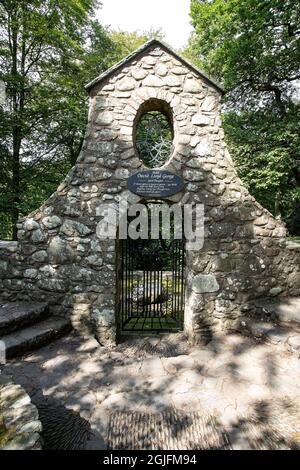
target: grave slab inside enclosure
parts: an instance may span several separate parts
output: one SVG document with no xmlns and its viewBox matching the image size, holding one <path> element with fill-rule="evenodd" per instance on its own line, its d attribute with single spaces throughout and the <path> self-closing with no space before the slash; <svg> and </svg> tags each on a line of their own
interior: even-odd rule
<svg viewBox="0 0 300 470">
<path fill-rule="evenodd" d="M 138 312 L 138 330 L 161 323 L 175 329 L 184 328 L 190 339 L 197 341 L 210 335 L 232 330 L 248 315 L 254 313 L 254 302 L 257 297 L 300 295 L 299 252 L 287 248 L 285 226 L 257 203 L 240 181 L 224 140 L 220 111 L 222 88 L 160 41 L 152 40 L 89 84 L 87 88 L 90 99 L 87 129 L 81 152 L 76 163 L 54 194 L 37 210 L 18 222 L 18 243 L 0 243 L 0 280 L 1 296 L 8 299 L 47 301 L 52 312 L 71 318 L 74 328 L 84 335 L 95 335 L 101 344 L 115 344 L 119 330 L 131 324 L 130 316 Z M 178 250 L 185 258 L 179 269 L 159 269 L 160 281 L 145 282 L 145 269 L 129 269 L 136 279 L 126 291 L 130 299 L 124 298 L 124 277 L 129 268 L 123 258 L 129 247 L 116 240 L 99 240 L 96 229 L 101 217 L 99 205 L 109 203 L 117 206 L 120 198 L 127 196 L 129 205 L 139 202 L 150 203 L 151 196 L 135 194 L 128 189 L 128 181 L 135 173 L 155 170 L 158 165 L 161 170 L 174 174 L 184 185 L 171 195 L 160 194 L 162 202 L 189 204 L 203 203 L 205 214 L 205 241 L 202 250 L 188 251 L 182 244 Z M 180 272 L 179 284 L 171 286 L 169 277 Z M 148 125 L 148 134 L 141 131 L 141 123 Z M 173 316 L 172 301 L 178 305 Z M 158 298 L 166 299 L 164 305 L 158 303 Z M 147 311 L 154 322 L 147 321 Z M 152 136 L 161 135 L 157 141 Z"/>
</svg>

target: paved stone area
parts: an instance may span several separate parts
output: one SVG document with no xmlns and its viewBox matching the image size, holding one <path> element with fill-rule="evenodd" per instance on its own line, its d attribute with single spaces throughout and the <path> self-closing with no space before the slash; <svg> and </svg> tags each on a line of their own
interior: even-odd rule
<svg viewBox="0 0 300 470">
<path fill-rule="evenodd" d="M 119 411 L 111 414 L 108 429 L 108 449 L 119 450 L 225 450 L 230 450 L 229 442 L 225 431 L 214 416 L 205 413 L 204 410 L 188 413 L 170 409 L 169 411 L 154 414 L 137 412 L 125 412 Z"/>
<path fill-rule="evenodd" d="M 94 433 L 94 440 L 90 448 L 104 448 L 107 437 L 108 423 L 112 412 L 123 411 L 147 413 L 160 413 L 168 411 L 171 407 L 184 412 L 195 412 L 203 410 L 217 417 L 221 425 L 225 427 L 233 448 L 270 448 L 274 436 L 274 447 L 284 446 L 293 447 L 300 446 L 300 371 L 298 354 L 288 350 L 284 343 L 272 344 L 237 335 L 229 335 L 225 337 L 215 337 L 208 345 L 188 348 L 182 335 L 171 335 L 161 338 L 153 337 L 146 339 L 137 338 L 121 344 L 114 349 L 102 348 L 93 340 L 84 340 L 72 334 L 20 359 L 11 360 L 4 369 L 13 375 L 17 383 L 21 384 L 33 398 L 41 394 L 54 400 L 67 408 L 80 413 L 81 417 L 89 422 Z M 155 354 L 158 350 L 161 357 Z"/>
</svg>

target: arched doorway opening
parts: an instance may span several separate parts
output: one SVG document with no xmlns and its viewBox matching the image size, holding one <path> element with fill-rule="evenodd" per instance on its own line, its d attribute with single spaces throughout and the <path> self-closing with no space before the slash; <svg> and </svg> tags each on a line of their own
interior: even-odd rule
<svg viewBox="0 0 300 470">
<path fill-rule="evenodd" d="M 170 237 L 166 240 L 162 225 L 162 218 L 159 219 L 158 239 L 129 239 L 120 241 L 120 250 L 121 258 L 119 278 L 119 290 L 120 296 L 118 325 L 120 333 L 141 333 L 178 331 L 183 329 L 184 321 L 185 277 L 185 244 L 184 239 L 174 238 L 174 220 L 171 214 L 171 224 Z M 150 234 L 150 219 L 152 206 L 161 204 L 156 201 L 147 204 L 149 223 L 149 236 Z"/>
</svg>

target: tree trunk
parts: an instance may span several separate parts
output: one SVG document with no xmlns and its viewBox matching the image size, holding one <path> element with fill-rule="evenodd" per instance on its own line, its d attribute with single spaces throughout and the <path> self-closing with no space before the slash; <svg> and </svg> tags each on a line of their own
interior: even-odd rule
<svg viewBox="0 0 300 470">
<path fill-rule="evenodd" d="M 12 235 L 13 240 L 17 240 L 17 228 L 16 226 L 19 218 L 21 197 L 20 184 L 21 180 L 20 173 L 20 159 L 22 139 L 22 117 L 24 109 L 24 98 L 25 92 L 24 88 L 25 66 L 25 46 L 24 23 L 23 26 L 22 42 L 19 51 L 19 29 L 20 25 L 17 16 L 19 12 L 16 12 L 12 25 L 12 57 L 13 97 L 13 113 L 12 136 L 13 143 L 12 156 L 12 205 L 11 209 Z M 20 61 L 20 70 L 18 70 L 18 57 Z"/>
<path fill-rule="evenodd" d="M 282 199 L 282 195 L 280 190 L 278 190 L 275 196 L 275 202 L 274 213 L 276 218 L 281 219 L 281 213 Z"/>
<path fill-rule="evenodd" d="M 13 196 L 12 201 L 11 216 L 11 220 L 13 228 L 13 232 L 12 234 L 13 240 L 17 240 L 17 229 L 16 225 L 19 218 L 20 191 L 20 142 L 19 131 L 17 126 L 13 126 L 13 151 L 12 174 L 12 188 Z"/>
</svg>

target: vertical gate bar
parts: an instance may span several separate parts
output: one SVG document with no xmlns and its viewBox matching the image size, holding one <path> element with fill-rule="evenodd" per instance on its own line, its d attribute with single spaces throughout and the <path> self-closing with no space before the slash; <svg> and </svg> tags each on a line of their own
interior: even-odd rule
<svg viewBox="0 0 300 470">
<path fill-rule="evenodd" d="M 177 240 L 177 311 L 176 320 L 178 320 L 180 316 L 180 240 Z"/>
<path fill-rule="evenodd" d="M 158 298 L 159 300 L 157 306 L 157 311 L 159 316 L 161 317 L 161 289 L 160 278 L 161 272 L 162 271 L 158 270 L 157 275 L 158 281 L 157 279 L 158 284 L 157 289 L 158 287 Z"/>
<path fill-rule="evenodd" d="M 160 316 L 160 300 L 159 302 L 160 296 L 159 298 L 160 294 L 160 286 L 159 282 L 160 276 L 160 272 L 161 271 L 157 270 L 157 302 L 156 307 L 157 315 Z"/>
<path fill-rule="evenodd" d="M 147 285 L 148 291 L 148 302 L 150 303 L 148 303 L 150 314 L 149 312 L 148 316 L 151 316 L 151 310 L 152 306 L 151 302 L 152 298 L 151 296 L 152 284 L 152 270 L 150 270 L 149 273 L 150 280 L 148 286 Z M 149 290 L 150 292 L 150 297 L 149 294 Z"/>
<path fill-rule="evenodd" d="M 172 290 L 172 276 L 170 272 L 169 277 L 169 284 L 170 282 L 169 289 L 170 300 L 169 303 L 169 315 L 172 316 L 172 299 L 173 295 Z"/>
<path fill-rule="evenodd" d="M 173 273 L 174 277 L 173 294 L 174 299 L 173 306 L 172 316 L 173 318 L 176 314 L 176 241 L 174 241 L 173 249 L 174 251 L 174 260 Z"/>
<path fill-rule="evenodd" d="M 122 327 L 123 327 L 125 322 L 126 308 L 126 299 L 127 295 L 126 284 L 126 240 L 122 240 L 123 250 L 123 254 L 124 258 L 122 259 L 123 269 L 122 278 L 122 282 L 124 286 L 124 308 L 122 320 Z"/>
<path fill-rule="evenodd" d="M 122 298 L 122 302 L 121 306 L 122 310 L 121 317 L 121 329 L 122 329 L 124 324 L 125 318 L 124 319 L 125 311 L 125 294 L 126 296 L 124 281 L 125 280 L 124 271 L 125 265 L 124 267 L 125 255 L 125 250 L 124 241 L 126 240 L 121 240 L 121 247 L 122 257 L 121 264 L 122 268 L 121 279 L 122 287 L 121 285 Z"/>
<path fill-rule="evenodd" d="M 183 328 L 184 318 L 184 311 L 185 291 L 185 283 L 184 279 L 185 269 L 185 253 L 184 240 L 182 240 L 181 245 L 182 260 L 181 273 L 181 319 L 181 328 Z"/>
<path fill-rule="evenodd" d="M 132 310 L 131 306 L 132 298 L 132 278 L 131 280 L 132 274 L 131 270 L 132 254 L 132 248 L 131 239 L 129 242 L 129 261 L 129 293 L 130 291 L 129 300 L 129 309 L 130 317 L 132 317 Z"/>
<path fill-rule="evenodd" d="M 137 289 L 136 306 L 137 316 L 139 316 L 139 299 L 140 285 L 140 281 L 138 273 L 137 276 Z"/>
<path fill-rule="evenodd" d="M 167 273 L 166 275 L 166 279 L 167 283 L 166 292 L 166 316 L 168 315 L 169 301 L 169 279 Z"/>
<path fill-rule="evenodd" d="M 179 240 L 177 240 L 177 319 L 179 316 L 179 309 L 180 291 L 180 253 L 180 249 Z"/>
<path fill-rule="evenodd" d="M 177 239 L 175 242 L 175 319 L 177 315 L 178 303 L 178 296 L 177 298 L 178 292 L 178 284 L 177 286 L 178 277 L 177 272 L 178 274 L 178 248 Z"/>
<path fill-rule="evenodd" d="M 156 302 L 157 300 L 156 307 L 156 315 L 159 316 L 160 316 L 159 311 L 159 300 L 158 302 L 159 296 L 159 270 L 157 270 L 156 273 Z"/>
<path fill-rule="evenodd" d="M 122 329 L 123 321 L 123 247 L 122 242 L 118 242 L 120 243 L 120 248 L 119 252 L 121 253 L 121 264 L 120 279 L 119 277 L 121 283 L 120 290 L 120 297 L 121 295 L 120 302 L 120 311 L 118 320 L 120 323 Z"/>
<path fill-rule="evenodd" d="M 178 240 L 177 243 L 177 305 L 176 320 L 177 322 L 180 316 L 180 274 L 180 240 Z"/>
<path fill-rule="evenodd" d="M 181 300 L 181 247 L 180 240 L 178 240 L 178 305 L 177 316 L 176 320 L 179 321 L 180 319 Z"/>
<path fill-rule="evenodd" d="M 163 276 L 163 271 L 161 268 L 160 275 L 160 300 L 161 298 L 160 303 L 160 316 L 164 315 L 163 314 L 163 281 L 162 274 Z"/>
<path fill-rule="evenodd" d="M 129 297 L 130 293 L 130 289 L 129 285 L 130 285 L 129 277 L 130 273 L 129 269 L 130 251 L 130 245 L 129 247 L 130 240 L 128 240 L 127 243 L 127 265 L 126 263 L 127 269 L 126 267 L 127 275 L 127 313 L 126 311 L 127 321 L 128 319 L 130 314 L 129 309 L 130 308 L 129 305 L 130 299 Z"/>
<path fill-rule="evenodd" d="M 154 269 L 152 273 L 153 285 L 153 302 L 155 301 L 155 290 L 156 288 L 155 281 L 156 283 L 155 279 L 156 277 L 155 266 Z M 153 314 L 155 318 L 156 316 L 155 308 L 155 304 L 156 303 L 151 304 L 152 314 L 152 316 Z"/>
<path fill-rule="evenodd" d="M 161 297 L 163 301 L 164 299 L 164 295 L 163 297 L 164 292 L 163 279 L 164 272 L 165 271 L 161 270 Z M 163 302 L 162 302 L 160 307 L 161 311 L 161 315 L 163 315 Z"/>
<path fill-rule="evenodd" d="M 152 272 L 151 270 L 152 281 L 151 288 L 150 287 L 151 299 L 151 316 L 152 314 L 155 318 L 155 304 L 152 303 L 153 300 L 154 302 L 155 296 L 155 266 Z M 152 288 L 153 286 L 153 290 Z M 153 297 L 152 295 L 153 293 Z"/>
<path fill-rule="evenodd" d="M 147 301 L 146 306 L 146 316 L 148 317 L 150 316 L 149 311 L 150 307 L 151 309 L 151 304 L 149 302 L 149 286 L 151 283 L 151 271 L 147 270 L 147 279 L 146 294 L 147 298 L 146 296 Z"/>
<path fill-rule="evenodd" d="M 126 309 L 126 320 L 128 320 L 129 316 L 129 297 L 130 293 L 129 288 L 129 240 L 127 240 L 126 245 L 127 250 L 126 269 Z"/>
<path fill-rule="evenodd" d="M 142 273 L 143 279 L 143 288 L 142 286 L 143 299 L 141 311 L 141 316 L 144 316 L 145 303 L 144 302 L 144 297 L 146 285 L 146 274 L 144 268 L 143 270 L 143 275 Z"/>
<path fill-rule="evenodd" d="M 161 285 L 160 280 L 161 270 L 158 270 L 157 273 L 157 292 L 158 290 L 157 297 L 158 295 L 157 312 L 158 316 L 162 317 L 161 316 Z"/>
<path fill-rule="evenodd" d="M 134 290 L 134 288 L 136 280 L 135 267 L 134 250 L 133 243 L 132 245 L 132 290 Z M 135 314 L 134 308 L 133 295 L 132 297 L 132 312 L 134 316 Z"/>
<path fill-rule="evenodd" d="M 175 240 L 174 245 L 174 305 L 173 318 L 175 317 L 176 319 L 177 311 L 177 240 Z"/>
<path fill-rule="evenodd" d="M 146 280 L 143 291 L 143 315 L 146 316 L 147 316 L 148 309 L 148 305 L 146 305 L 145 300 L 147 297 L 147 292 L 149 280 L 149 274 L 147 269 L 146 268 L 145 274 Z"/>
<path fill-rule="evenodd" d="M 145 280 L 145 282 L 143 288 L 143 304 L 142 309 L 141 316 L 147 316 L 147 308 L 148 308 L 145 302 L 145 300 L 147 297 L 147 286 L 149 281 L 148 277 L 148 272 L 146 269 L 144 272 Z"/>
<path fill-rule="evenodd" d="M 151 305 L 152 297 L 152 291 L 153 277 L 153 273 L 151 269 L 149 271 L 149 283 L 147 287 L 148 289 L 148 305 L 147 303 L 148 309 L 148 315 L 146 316 L 150 317 L 152 314 L 152 303 Z"/>
<path fill-rule="evenodd" d="M 156 303 L 157 295 L 156 290 L 157 292 L 157 281 L 156 276 L 157 272 L 154 268 L 153 276 L 154 280 L 153 281 L 153 313 L 155 317 L 157 317 L 157 313 L 156 309 L 157 305 Z"/>
<path fill-rule="evenodd" d="M 156 289 L 155 299 L 156 303 L 155 304 L 156 316 L 160 316 L 159 315 L 158 305 L 159 307 L 158 298 L 159 293 L 158 292 L 159 288 L 159 284 L 158 277 L 159 272 L 160 271 L 156 270 L 156 283 L 155 281 Z"/>
<path fill-rule="evenodd" d="M 151 295 L 151 302 L 156 298 L 155 297 L 155 271 L 154 269 L 151 273 L 152 277 L 152 284 L 151 291 L 150 293 L 152 294 L 153 292 L 153 296 Z M 153 304 L 151 303 L 151 316 L 152 314 L 155 318 L 155 304 Z M 152 288 L 153 286 L 153 290 Z"/>
<path fill-rule="evenodd" d="M 129 273 L 128 269 L 129 255 L 129 240 L 126 240 L 126 321 L 128 320 L 129 316 L 129 304 L 128 306 L 129 300 L 129 293 L 128 284 L 129 286 L 128 279 Z"/>
<path fill-rule="evenodd" d="M 180 261 L 179 244 L 179 240 L 177 240 L 176 245 L 176 257 L 177 261 L 176 266 L 176 297 L 177 301 L 176 308 L 176 314 L 175 318 L 177 322 L 177 320 L 179 316 L 179 265 Z"/>
<path fill-rule="evenodd" d="M 134 316 L 133 296 L 132 294 L 133 290 L 134 280 L 134 266 L 133 249 L 133 244 L 131 241 L 131 256 L 130 254 L 131 260 L 131 297 L 130 295 L 131 303 L 131 309 L 130 307 L 131 312 L 131 316 Z"/>
<path fill-rule="evenodd" d="M 178 296 L 178 321 L 180 320 L 181 316 L 181 298 L 182 292 L 181 283 L 182 275 L 181 277 L 182 261 L 182 255 L 181 244 L 181 240 L 178 241 L 179 257 L 179 266 L 178 285 L 179 283 L 178 288 L 179 291 Z"/>
<path fill-rule="evenodd" d="M 179 317 L 179 311 L 180 305 L 179 307 L 180 293 L 180 271 L 180 251 L 179 240 L 177 240 L 177 302 L 176 319 L 180 318 Z"/>
<path fill-rule="evenodd" d="M 173 316 L 174 304 L 174 272 L 175 266 L 174 249 L 174 245 L 175 241 L 173 241 L 171 249 L 172 251 L 172 281 L 171 290 L 172 296 L 171 307 L 172 309 L 171 316 Z"/>
<path fill-rule="evenodd" d="M 131 280 L 132 274 L 131 270 L 132 254 L 132 244 L 130 239 L 129 244 L 129 256 L 128 260 L 129 278 L 129 314 L 131 318 L 132 316 L 132 310 L 131 306 L 132 298 L 132 278 Z"/>
<path fill-rule="evenodd" d="M 125 240 L 123 241 L 124 247 L 124 281 L 123 279 L 125 293 L 124 300 L 124 311 L 123 322 L 124 320 L 123 327 L 127 317 L 126 319 L 127 313 L 127 298 L 128 294 L 127 289 L 127 240 Z"/>
<path fill-rule="evenodd" d="M 156 273 L 156 302 L 158 302 L 154 305 L 156 305 L 156 316 L 160 316 L 159 309 L 159 271 L 157 268 Z"/>
<path fill-rule="evenodd" d="M 154 302 L 155 300 L 155 266 L 154 269 L 152 272 L 152 281 L 151 294 L 153 293 L 153 296 L 151 295 L 151 302 Z M 155 304 L 153 303 L 151 303 L 151 315 L 156 316 L 155 313 Z M 153 286 L 153 290 L 152 288 Z"/>
<path fill-rule="evenodd" d="M 143 265 L 143 277 L 145 280 L 143 287 L 142 293 L 143 297 L 142 306 L 141 316 L 145 316 L 147 308 L 145 304 L 146 292 L 148 281 L 148 274 Z"/>
<path fill-rule="evenodd" d="M 127 317 L 129 318 L 131 317 L 130 306 L 130 294 L 131 296 L 130 287 L 130 244 L 131 242 L 129 238 L 128 243 L 127 262 L 127 279 L 128 283 L 127 294 Z"/>
</svg>

